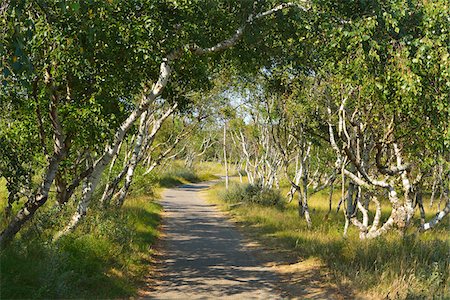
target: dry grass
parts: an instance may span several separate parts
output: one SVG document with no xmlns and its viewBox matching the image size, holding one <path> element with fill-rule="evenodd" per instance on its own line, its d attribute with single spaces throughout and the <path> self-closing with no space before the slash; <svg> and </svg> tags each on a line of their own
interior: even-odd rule
<svg viewBox="0 0 450 300">
<path fill-rule="evenodd" d="M 218 196 L 223 189 L 223 185 L 218 185 L 208 192 L 208 198 L 226 210 L 242 225 L 246 232 L 255 237 L 265 246 L 289 251 L 295 255 L 299 261 L 310 260 L 318 260 L 326 266 L 339 286 L 351 285 L 358 291 L 376 298 L 405 299 L 414 299 L 449 298 L 449 219 L 433 231 L 422 234 L 416 234 L 412 231 L 402 238 L 395 231 L 379 239 L 364 241 L 359 240 L 357 230 L 351 226 L 347 240 L 342 237 L 344 217 L 342 212 L 338 213 L 333 212 L 325 219 L 328 208 L 328 193 L 323 193 L 313 196 L 310 201 L 313 229 L 308 229 L 304 220 L 298 216 L 296 203 L 275 207 L 264 207 L 256 204 L 230 205 L 220 200 Z M 332 200 L 334 209 L 340 196 L 336 192 Z M 383 209 L 383 218 L 387 219 L 389 211 L 387 205 Z M 427 217 L 433 217 L 430 212 Z"/>
</svg>

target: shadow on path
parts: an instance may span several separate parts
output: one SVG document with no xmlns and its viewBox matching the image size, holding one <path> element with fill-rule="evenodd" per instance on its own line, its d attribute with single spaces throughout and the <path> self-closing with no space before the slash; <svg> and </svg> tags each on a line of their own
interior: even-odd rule
<svg viewBox="0 0 450 300">
<path fill-rule="evenodd" d="M 153 299 L 198 299 L 221 298 L 252 299 L 277 299 L 284 298 L 276 285 L 279 279 L 271 268 L 263 266 L 256 258 L 254 252 L 244 246 L 242 236 L 226 218 L 212 205 L 206 203 L 199 195 L 199 192 L 211 186 L 202 182 L 201 184 L 190 184 L 166 191 L 161 202 L 165 211 L 162 231 L 164 235 L 161 241 L 161 256 L 157 258 L 157 268 L 159 275 L 156 289 L 143 294 Z"/>
<path fill-rule="evenodd" d="M 153 299 L 264 299 L 341 299 L 335 288 L 330 287 L 320 268 L 315 265 L 307 265 L 300 263 L 290 263 L 285 261 L 275 253 L 266 252 L 250 245 L 232 223 L 213 205 L 206 203 L 198 193 L 212 184 L 198 183 L 200 184 L 188 184 L 177 188 L 166 190 L 161 201 L 165 211 L 162 231 L 164 236 L 160 242 L 160 253 L 156 260 L 157 278 L 148 283 L 148 289 L 141 291 L 141 296 Z"/>
</svg>

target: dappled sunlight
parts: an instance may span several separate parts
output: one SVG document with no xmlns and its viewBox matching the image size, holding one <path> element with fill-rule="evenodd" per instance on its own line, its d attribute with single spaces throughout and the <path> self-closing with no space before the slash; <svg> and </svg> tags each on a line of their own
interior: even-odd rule
<svg viewBox="0 0 450 300">
<path fill-rule="evenodd" d="M 0 9 L 0 298 L 115 299 L 143 297 L 162 299 L 218 298 L 241 299 L 326 299 L 380 298 L 401 299 L 450 298 L 450 136 L 449 123 L 450 103 L 449 0 L 378 0 L 370 1 L 290 0 L 257 1 L 203 0 L 113 1 L 3 0 Z"/>
</svg>

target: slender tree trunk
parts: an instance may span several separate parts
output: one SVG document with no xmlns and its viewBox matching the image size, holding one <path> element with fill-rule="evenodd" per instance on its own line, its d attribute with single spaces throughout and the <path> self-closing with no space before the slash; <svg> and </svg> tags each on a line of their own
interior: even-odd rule
<svg viewBox="0 0 450 300">
<path fill-rule="evenodd" d="M 308 202 L 308 192 L 307 188 L 308 182 L 308 170 L 307 166 L 304 166 L 304 171 L 302 181 L 302 209 L 308 228 L 312 228 L 312 223 L 309 211 Z"/>
<path fill-rule="evenodd" d="M 120 182 L 124 177 L 128 170 L 128 165 L 126 165 L 121 171 L 112 181 L 107 184 L 107 190 L 106 188 L 101 199 L 101 202 L 105 208 L 106 207 L 110 205 L 111 200 L 115 194 L 118 186 Z"/>
<path fill-rule="evenodd" d="M 74 193 L 76 189 L 84 179 L 88 177 L 91 173 L 93 169 L 91 168 L 93 167 L 88 165 L 86 170 L 79 174 L 78 177 L 73 180 L 70 185 L 66 187 L 65 192 L 60 197 L 58 200 L 58 205 L 63 205 L 67 203 Z"/>
<path fill-rule="evenodd" d="M 226 143 L 226 130 L 227 124 L 225 121 L 224 125 L 223 140 L 223 150 L 224 156 L 225 174 L 225 186 L 228 191 L 229 183 L 228 164 L 227 160 Z"/>
<path fill-rule="evenodd" d="M 326 220 L 328 220 L 330 214 L 332 210 L 332 201 L 333 195 L 334 181 L 332 181 L 330 182 L 329 199 L 329 203 L 328 203 L 329 205 L 328 210 L 324 218 Z"/>
<path fill-rule="evenodd" d="M 121 125 L 117 131 L 111 145 L 108 145 L 102 155 L 94 164 L 92 174 L 89 176 L 87 185 L 83 192 L 83 196 L 79 203 L 77 211 L 72 217 L 68 225 L 54 236 L 55 241 L 74 228 L 82 217 L 85 215 L 94 191 L 98 184 L 102 173 L 117 152 L 120 144 L 124 138 L 127 132 L 144 111 L 146 111 L 151 103 L 161 94 L 168 82 L 171 71 L 170 64 L 184 55 L 186 51 L 198 56 L 222 51 L 233 46 L 242 38 L 245 28 L 256 20 L 260 19 L 284 9 L 292 7 L 296 7 L 306 11 L 306 9 L 297 4 L 289 3 L 283 3 L 271 9 L 256 15 L 250 14 L 244 24 L 240 26 L 232 36 L 224 40 L 209 48 L 202 48 L 194 43 L 186 45 L 172 52 L 164 58 L 160 66 L 160 71 L 158 80 L 152 87 L 148 94 L 146 89 L 143 94 L 143 98 L 139 107 L 135 109 Z"/>
<path fill-rule="evenodd" d="M 243 160 L 239 161 L 240 162 L 236 165 L 237 167 L 239 178 L 241 184 L 243 183 L 242 168 L 242 161 Z"/>
<path fill-rule="evenodd" d="M 123 205 L 124 201 L 132 182 L 134 174 L 136 168 L 138 163 L 142 160 L 143 156 L 141 154 L 143 146 L 145 148 L 150 147 L 153 143 L 157 133 L 159 132 L 164 121 L 173 113 L 177 106 L 173 105 L 166 110 L 159 118 L 153 122 L 153 126 L 151 131 L 148 135 L 148 130 L 146 122 L 148 112 L 143 113 L 141 116 L 141 120 L 135 144 L 131 158 L 129 162 L 124 185 L 119 192 L 117 204 L 119 207 Z M 144 139 L 144 134 L 148 136 Z"/>
<path fill-rule="evenodd" d="M 67 184 L 65 180 L 63 179 L 61 174 L 59 173 L 58 172 L 55 178 L 56 192 L 56 199 L 59 205 L 64 205 L 67 200 Z"/>
<path fill-rule="evenodd" d="M 100 202 L 105 206 L 107 206 L 107 204 L 105 205 L 105 201 L 109 201 L 111 198 L 110 194 L 112 194 L 111 189 L 112 191 L 111 185 L 114 181 L 115 182 L 116 177 L 112 182 L 110 180 L 114 166 L 119 155 L 121 148 L 123 144 L 123 140 L 119 145 L 118 149 L 111 162 L 110 165 L 107 178 L 106 181 L 106 185 L 101 199 Z"/>
<path fill-rule="evenodd" d="M 347 195 L 346 200 L 346 208 L 344 212 L 345 214 L 346 222 L 345 220 L 344 233 L 344 237 L 347 237 L 349 222 L 350 224 L 350 220 L 354 212 L 353 195 L 355 185 L 354 184 L 351 180 L 349 183 Z"/>
<path fill-rule="evenodd" d="M 144 112 L 141 116 L 139 128 L 138 133 L 136 140 L 134 149 L 128 167 L 126 174 L 125 182 L 122 188 L 119 193 L 119 197 L 117 203 L 119 207 L 123 205 L 125 198 L 127 194 L 132 181 L 135 169 L 137 165 L 139 159 L 139 155 L 141 151 L 144 135 L 146 128 L 147 112 Z"/>
<path fill-rule="evenodd" d="M 136 119 L 140 117 L 140 115 L 145 112 L 150 104 L 149 98 L 144 97 L 144 102 L 136 109 L 129 116 L 122 124 L 116 132 L 114 140 L 112 144 L 107 146 L 105 151 L 101 157 L 94 163 L 93 171 L 87 179 L 87 183 L 86 188 L 83 189 L 82 197 L 79 202 L 77 210 L 70 220 L 66 227 L 55 235 L 54 240 L 58 240 L 62 236 L 66 234 L 72 230 L 84 216 L 86 213 L 91 200 L 91 198 L 100 180 L 102 174 L 106 167 L 111 161 L 114 156 L 117 152 L 120 144 L 124 138 L 127 132 L 132 126 Z M 151 95 L 155 98 L 160 93 L 153 92 Z M 161 85 L 160 89 L 164 88 Z M 170 74 L 166 74 L 167 77 Z"/>
<path fill-rule="evenodd" d="M 424 208 L 423 203 L 422 194 L 420 190 L 416 192 L 415 198 L 417 206 L 418 205 L 420 213 L 421 226 L 423 226 L 425 223 L 425 217 L 426 217 Z"/>
<path fill-rule="evenodd" d="M 7 245 L 14 237 L 16 233 L 20 230 L 25 223 L 32 218 L 37 209 L 43 205 L 47 201 L 49 193 L 50 188 L 55 178 L 59 164 L 65 155 L 66 154 L 62 149 L 58 149 L 51 158 L 44 176 L 43 182 L 37 193 L 33 197 L 32 199 L 29 199 L 19 211 L 14 218 L 3 231 L 0 236 L 0 249 Z"/>
</svg>

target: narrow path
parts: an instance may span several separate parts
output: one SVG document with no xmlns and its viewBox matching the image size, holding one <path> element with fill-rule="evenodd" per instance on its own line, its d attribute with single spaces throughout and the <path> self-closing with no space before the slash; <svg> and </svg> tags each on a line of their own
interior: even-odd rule
<svg viewBox="0 0 450 300">
<path fill-rule="evenodd" d="M 165 212 L 163 226 L 163 237 L 161 243 L 161 253 L 159 272 L 161 277 L 156 281 L 157 289 L 147 294 L 152 299 L 278 299 L 284 298 L 275 284 L 280 280 L 270 267 L 265 267 L 256 257 L 254 251 L 245 247 L 242 236 L 226 218 L 213 206 L 200 197 L 199 192 L 209 187 L 209 183 L 188 184 L 175 189 L 169 189 L 164 193 L 162 202 Z"/>
</svg>

